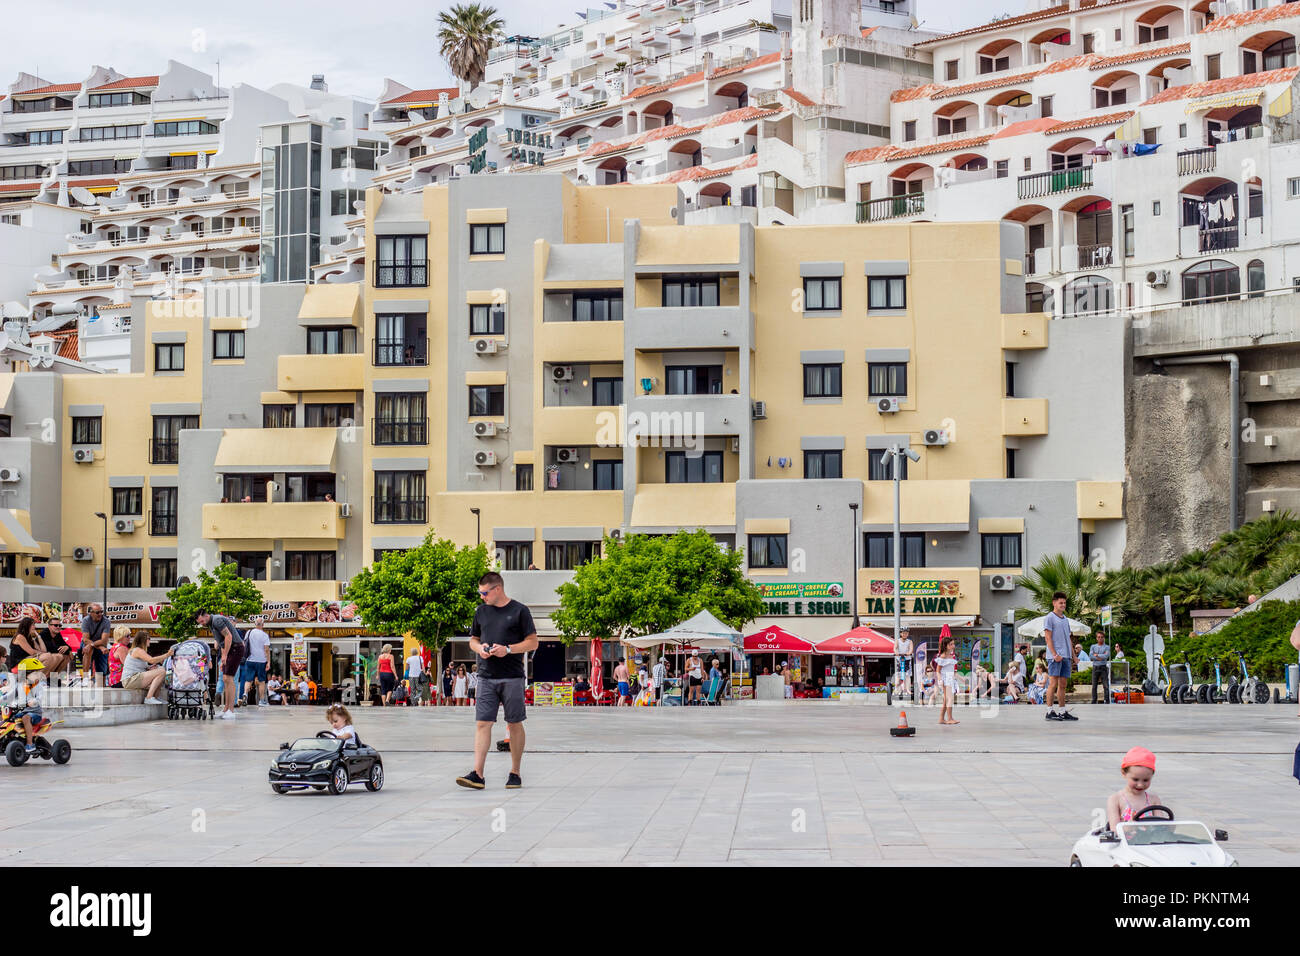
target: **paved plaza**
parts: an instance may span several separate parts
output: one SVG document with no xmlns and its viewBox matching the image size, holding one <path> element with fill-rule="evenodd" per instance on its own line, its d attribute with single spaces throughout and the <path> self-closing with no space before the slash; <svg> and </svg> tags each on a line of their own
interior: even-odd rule
<svg viewBox="0 0 1300 956">
<path fill-rule="evenodd" d="M 373 795 L 358 784 L 339 797 L 310 791 L 276 797 L 265 774 L 278 742 L 326 728 L 322 708 L 241 709 L 238 721 L 149 723 L 65 731 L 76 751 L 67 767 L 36 761 L 16 769 L 0 763 L 0 786 L 10 810 L 0 822 L 0 861 L 6 864 L 644 864 L 968 864 L 1063 865 L 1096 808 L 1119 786 L 1118 756 L 1137 743 L 1152 749 L 1160 759 L 1154 787 L 1177 814 L 1230 830 L 1229 849 L 1244 865 L 1300 865 L 1300 787 L 1290 773 L 1300 725 L 1294 706 L 1080 706 L 1078 724 L 1046 723 L 1042 707 L 1001 707 L 985 718 L 977 708 L 958 708 L 959 727 L 939 728 L 934 709 L 910 712 L 919 734 L 908 741 L 889 737 L 896 710 L 826 702 L 772 702 L 710 708 L 530 710 L 523 790 L 504 791 L 509 756 L 490 753 L 485 792 L 461 790 L 453 779 L 471 766 L 472 709 L 354 709 L 358 732 L 383 753 L 387 778 L 383 792 Z"/>
</svg>

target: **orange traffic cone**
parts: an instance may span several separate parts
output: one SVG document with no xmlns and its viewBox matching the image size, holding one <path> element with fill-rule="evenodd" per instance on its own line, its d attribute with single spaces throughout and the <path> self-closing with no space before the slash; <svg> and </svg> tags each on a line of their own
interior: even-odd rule
<svg viewBox="0 0 1300 956">
<path fill-rule="evenodd" d="M 909 737 L 915 735 L 916 729 L 908 725 L 905 709 L 900 711 L 898 727 L 890 728 L 890 735 L 896 737 Z"/>
</svg>

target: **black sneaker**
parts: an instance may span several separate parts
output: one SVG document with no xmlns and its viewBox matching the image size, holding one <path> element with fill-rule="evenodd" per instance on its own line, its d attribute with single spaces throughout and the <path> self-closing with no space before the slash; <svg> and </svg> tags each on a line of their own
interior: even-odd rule
<svg viewBox="0 0 1300 956">
<path fill-rule="evenodd" d="M 1065 721 L 1078 721 L 1079 718 L 1067 711 L 1062 713 L 1058 719 Z"/>
<path fill-rule="evenodd" d="M 472 770 L 468 773 L 456 778 L 456 783 L 461 786 L 466 788 L 482 790 L 485 786 L 485 780 L 475 771 Z"/>
<path fill-rule="evenodd" d="M 511 772 L 508 776 L 505 786 L 506 789 L 520 789 L 522 786 L 522 782 L 520 776 L 516 773 Z"/>
<path fill-rule="evenodd" d="M 1061 716 L 1052 711 L 1047 711 L 1049 712 L 1045 715 L 1045 719 L 1051 721 L 1058 721 L 1063 720 Z"/>
</svg>

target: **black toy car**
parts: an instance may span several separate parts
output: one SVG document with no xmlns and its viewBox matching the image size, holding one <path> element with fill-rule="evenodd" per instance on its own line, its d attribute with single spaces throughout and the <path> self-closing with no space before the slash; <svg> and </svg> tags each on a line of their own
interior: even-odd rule
<svg viewBox="0 0 1300 956">
<path fill-rule="evenodd" d="M 376 792 L 382 788 L 384 777 L 382 759 L 377 751 L 356 738 L 355 744 L 336 739 L 330 731 L 322 731 L 314 738 L 301 738 L 291 743 L 281 743 L 281 751 L 273 761 L 269 770 L 269 780 L 273 791 L 278 794 L 309 787 L 319 791 L 328 789 L 331 794 L 342 794 L 351 782 L 363 782 L 369 791 Z"/>
</svg>

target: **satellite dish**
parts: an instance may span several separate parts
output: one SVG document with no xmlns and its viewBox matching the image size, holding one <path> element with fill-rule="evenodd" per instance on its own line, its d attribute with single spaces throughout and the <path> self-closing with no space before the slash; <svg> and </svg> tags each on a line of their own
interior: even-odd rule
<svg viewBox="0 0 1300 956">
<path fill-rule="evenodd" d="M 471 106 L 475 109 L 480 109 L 488 105 L 494 92 L 487 86 L 480 85 L 469 92 L 466 98 Z"/>
<path fill-rule="evenodd" d="M 79 203 L 85 206 L 91 206 L 99 204 L 97 198 L 88 190 L 82 187 L 72 187 L 69 191 L 70 196 Z"/>
<path fill-rule="evenodd" d="M 450 100 L 447 105 L 447 111 L 449 115 L 464 112 L 464 102 L 459 96 Z"/>
</svg>

